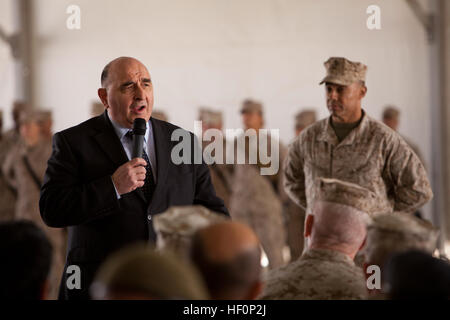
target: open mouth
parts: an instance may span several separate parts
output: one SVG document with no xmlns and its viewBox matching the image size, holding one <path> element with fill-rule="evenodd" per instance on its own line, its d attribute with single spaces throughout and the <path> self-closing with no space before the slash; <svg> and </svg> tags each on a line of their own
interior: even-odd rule
<svg viewBox="0 0 450 320">
<path fill-rule="evenodd" d="M 135 113 L 141 113 L 145 111 L 146 107 L 147 106 L 143 105 L 141 106 L 136 106 L 132 108 L 132 111 Z"/>
</svg>

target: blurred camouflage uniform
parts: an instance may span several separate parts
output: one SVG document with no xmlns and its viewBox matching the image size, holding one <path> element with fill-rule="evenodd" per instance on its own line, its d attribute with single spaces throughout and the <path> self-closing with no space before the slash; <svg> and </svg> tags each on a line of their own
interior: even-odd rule
<svg viewBox="0 0 450 320">
<path fill-rule="evenodd" d="M 395 106 L 389 105 L 384 108 L 382 119 L 383 117 L 383 122 L 387 125 L 392 129 L 397 132 L 397 127 L 399 123 L 399 120 L 400 112 Z M 418 146 L 410 140 L 404 136 L 401 135 L 402 137 L 411 148 L 416 154 L 422 162 L 425 168 L 427 167 L 421 152 Z"/>
<path fill-rule="evenodd" d="M 93 117 L 97 116 L 101 114 L 105 111 L 105 106 L 100 102 L 93 102 L 91 106 L 91 114 L 90 112 L 91 117 Z"/>
<path fill-rule="evenodd" d="M 8 183 L 8 179 L 6 178 L 4 173 L 0 169 L 0 222 L 5 221 L 12 220 L 14 216 L 15 208 L 17 197 L 16 190 Z M 11 148 L 21 143 L 21 138 L 19 133 L 17 129 L 14 128 L 9 130 L 4 134 L 1 134 L 0 143 L 0 162 L 2 165 L 5 161 L 6 157 L 10 152 Z M 3 116 L 1 120 L 3 122 Z M 12 174 L 11 172 L 8 174 Z"/>
<path fill-rule="evenodd" d="M 153 110 L 151 116 L 153 118 L 164 121 L 168 122 L 168 117 L 165 112 L 158 110 Z"/>
<path fill-rule="evenodd" d="M 302 207 L 309 211 L 315 191 L 311 187 L 316 177 L 336 178 L 357 184 L 370 190 L 376 194 L 378 202 L 378 208 L 374 208 L 375 212 L 381 212 L 404 211 L 412 213 L 422 206 L 432 198 L 432 191 L 423 165 L 417 156 L 400 136 L 383 124 L 371 118 L 362 110 L 363 114 L 359 124 L 340 143 L 331 124 L 331 117 L 321 120 L 304 130 L 290 146 L 285 173 L 286 179 L 285 188 L 293 200 Z M 327 68 L 327 75 L 321 83 L 328 82 L 335 83 L 339 85 L 348 85 L 357 81 L 364 81 L 367 67 L 359 63 L 355 63 L 342 58 L 331 58 L 324 64 Z"/>
<path fill-rule="evenodd" d="M 211 180 L 217 195 L 220 198 L 224 201 L 226 207 L 229 208 L 230 204 L 230 199 L 232 191 L 232 184 L 234 165 L 232 164 L 226 164 L 226 158 L 227 142 L 224 136 L 222 140 L 223 146 L 223 156 L 220 163 L 216 163 L 208 164 L 210 171 Z M 199 114 L 199 120 L 202 121 L 203 129 L 216 129 L 222 131 L 222 113 L 213 111 L 205 108 L 201 108 Z M 204 151 L 206 147 L 214 142 L 211 141 L 202 141 L 202 150 Z"/>
<path fill-rule="evenodd" d="M 33 146 L 28 148 L 24 143 L 16 144 L 10 151 L 2 165 L 2 170 L 6 177 L 9 185 L 12 186 L 17 194 L 17 201 L 14 215 L 14 219 L 23 219 L 32 221 L 43 230 L 53 246 L 52 268 L 49 277 L 50 281 L 50 286 L 49 297 L 53 299 L 57 298 L 61 276 L 63 271 L 65 256 L 65 236 L 62 228 L 51 228 L 45 225 L 40 215 L 39 207 L 40 189 L 49 158 L 52 150 L 51 142 L 47 139 L 43 139 Z M 39 121 L 41 114 L 37 111 L 31 111 L 24 114 L 22 122 L 29 121 Z"/>
<path fill-rule="evenodd" d="M 367 290 L 364 275 L 362 269 L 356 266 L 351 258 L 344 254 L 333 250 L 317 249 L 309 249 L 299 259 L 274 271 L 268 281 L 262 295 L 261 299 L 271 300 L 280 299 L 297 299 L 301 300 L 305 299 L 365 299 L 367 296 Z"/>
<path fill-rule="evenodd" d="M 283 214 L 283 204 L 288 198 L 283 188 L 282 173 L 282 166 L 287 150 L 280 142 L 279 147 L 279 165 L 279 169 L 277 173 L 273 175 L 261 175 L 260 170 L 262 168 L 271 166 L 262 164 L 259 159 L 259 143 L 256 143 L 256 148 L 250 144 L 247 136 L 245 145 L 246 149 L 239 151 L 236 142 L 234 155 L 237 156 L 238 151 L 245 154 L 245 164 L 235 164 L 233 183 L 233 191 L 230 202 L 230 215 L 235 220 L 247 224 L 257 235 L 266 254 L 269 261 L 269 267 L 274 268 L 284 264 L 283 253 L 283 249 L 286 243 L 286 235 L 285 224 Z M 258 103 L 244 103 L 243 112 L 252 111 L 262 112 L 262 106 Z M 249 164 L 249 154 L 257 155 L 257 164 Z M 267 147 L 270 152 L 271 149 L 271 139 L 268 133 L 267 143 Z"/>
<path fill-rule="evenodd" d="M 299 206 L 288 197 L 288 199 L 285 203 L 286 216 L 286 221 L 287 239 L 291 255 L 291 261 L 296 260 L 302 253 L 304 249 L 304 234 L 305 210 Z M 307 127 L 316 121 L 316 112 L 311 109 L 306 109 L 295 115 L 295 125 L 296 137 Z"/>
<path fill-rule="evenodd" d="M 156 245 L 157 249 L 165 251 L 171 251 L 186 260 L 189 260 L 190 249 L 192 241 L 192 237 L 196 231 L 212 224 L 229 220 L 224 215 L 216 213 L 200 205 L 192 206 L 173 206 L 164 212 L 154 216 L 153 221 L 154 229 L 157 236 Z"/>
<path fill-rule="evenodd" d="M 367 235 L 366 244 L 362 251 L 367 265 L 376 265 L 380 267 L 383 281 L 384 279 L 384 267 L 389 258 L 393 255 L 411 250 L 419 250 L 432 255 L 437 246 L 437 241 L 439 234 L 439 230 L 428 221 L 420 219 L 412 215 L 402 212 L 395 212 L 388 214 L 379 214 L 372 218 L 371 222 L 367 228 Z M 381 289 L 371 291 L 371 298 L 376 299 L 382 298 L 385 292 L 383 283 Z"/>
</svg>

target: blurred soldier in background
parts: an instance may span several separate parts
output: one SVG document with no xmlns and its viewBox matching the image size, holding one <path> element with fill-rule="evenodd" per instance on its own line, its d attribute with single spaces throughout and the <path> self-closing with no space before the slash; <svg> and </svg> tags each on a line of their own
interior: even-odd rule
<svg viewBox="0 0 450 320">
<path fill-rule="evenodd" d="M 42 138 L 50 143 L 52 139 L 53 135 L 52 129 L 53 127 L 53 121 L 52 112 L 49 110 L 39 110 L 39 114 L 40 114 L 38 123 L 40 127 Z"/>
<path fill-rule="evenodd" d="M 168 117 L 164 111 L 158 110 L 153 110 L 151 116 L 151 117 L 159 120 L 168 122 Z"/>
<path fill-rule="evenodd" d="M 383 123 L 385 124 L 393 130 L 397 132 L 398 132 L 398 129 L 400 121 L 400 111 L 396 107 L 392 105 L 387 105 L 384 109 L 382 117 Z M 410 140 L 403 136 L 402 137 L 421 160 L 425 167 L 425 163 L 421 153 L 419 147 Z"/>
<path fill-rule="evenodd" d="M 100 102 L 93 102 L 91 106 L 91 117 L 98 116 L 102 114 L 105 110 L 105 109 L 104 105 Z"/>
<path fill-rule="evenodd" d="M 227 208 L 229 208 L 232 189 L 232 182 L 234 166 L 233 164 L 226 164 L 226 156 L 227 142 L 222 130 L 223 125 L 222 114 L 221 112 L 217 112 L 206 108 L 201 108 L 199 112 L 199 121 L 202 121 L 202 132 L 203 136 L 202 145 L 202 150 L 204 151 L 206 147 L 214 142 L 206 139 L 207 130 L 212 129 L 219 130 L 222 134 L 223 138 L 220 142 L 223 146 L 223 153 L 219 163 L 215 162 L 209 165 L 212 183 L 215 189 L 217 196 L 223 200 Z M 213 156 L 218 157 L 214 151 Z"/>
<path fill-rule="evenodd" d="M 21 144 L 22 140 L 19 131 L 19 119 L 21 114 L 30 108 L 25 103 L 16 101 L 18 102 L 14 102 L 12 113 L 14 123 L 14 127 L 3 134 L 0 140 L 0 164 L 3 165 L 7 156 L 13 147 Z M 16 189 L 8 183 L 8 180 L 5 176 L 5 174 L 11 175 L 14 173 L 4 173 L 0 167 L 0 221 L 5 221 L 13 219 L 15 211 L 15 206 L 17 199 Z"/>
<path fill-rule="evenodd" d="M 297 137 L 303 130 L 304 129 L 310 125 L 316 122 L 317 118 L 316 115 L 316 111 L 312 109 L 306 109 L 296 114 L 295 119 L 295 136 Z"/>
<path fill-rule="evenodd" d="M 301 254 L 304 248 L 304 232 L 305 210 L 297 205 L 293 200 L 289 199 L 286 203 L 286 210 L 287 216 L 286 220 L 287 226 L 287 238 L 290 249 L 291 261 L 297 259 Z M 295 136 L 297 137 L 301 132 L 304 129 L 316 121 L 316 112 L 311 109 L 306 109 L 296 114 L 295 119 Z"/>
<path fill-rule="evenodd" d="M 233 182 L 233 190 L 230 202 L 230 213 L 233 219 L 246 224 L 252 228 L 260 240 L 269 261 L 269 268 L 274 268 L 284 264 L 283 249 L 286 243 L 286 234 L 283 213 L 283 204 L 288 199 L 282 187 L 282 169 L 280 164 L 277 174 L 271 175 L 260 175 L 260 169 L 268 165 L 260 163 L 259 150 L 260 146 L 258 134 L 256 144 L 250 143 L 251 139 L 246 134 L 245 139 L 245 164 L 236 164 Z M 247 100 L 243 102 L 241 113 L 245 131 L 253 129 L 257 135 L 264 125 L 262 104 L 251 100 Z M 287 150 L 279 143 L 279 159 L 274 160 L 282 164 Z M 257 164 L 249 164 L 248 158 L 250 154 L 254 155 L 257 160 Z M 268 150 L 272 150 L 270 144 L 272 140 L 268 136 L 267 141 Z M 235 147 L 235 157 L 239 150 Z"/>
<path fill-rule="evenodd" d="M 44 231 L 52 244 L 53 250 L 53 256 L 52 267 L 50 275 L 50 286 L 49 297 L 56 300 L 60 279 L 62 274 L 65 251 L 65 239 L 63 229 L 50 228 L 45 225 L 39 213 L 39 206 L 40 189 L 44 175 L 48 160 L 51 154 L 51 141 L 48 137 L 43 135 L 51 132 L 51 128 L 46 127 L 41 127 L 41 123 L 47 124 L 48 118 L 48 112 L 45 111 L 29 110 L 21 114 L 19 122 L 19 129 L 21 138 L 23 143 L 17 144 L 12 147 L 2 166 L 2 171 L 6 178 L 9 185 L 14 189 L 17 194 L 17 200 L 14 217 L 16 219 L 24 219 L 33 221 L 39 227 Z"/>
</svg>

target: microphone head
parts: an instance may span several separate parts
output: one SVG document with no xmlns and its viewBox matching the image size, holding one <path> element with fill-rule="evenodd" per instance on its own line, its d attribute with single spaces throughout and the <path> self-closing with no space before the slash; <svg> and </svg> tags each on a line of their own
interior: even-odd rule
<svg viewBox="0 0 450 320">
<path fill-rule="evenodd" d="M 141 118 L 137 118 L 134 120 L 133 127 L 133 134 L 136 135 L 145 135 L 146 129 L 146 123 L 145 119 Z"/>
</svg>

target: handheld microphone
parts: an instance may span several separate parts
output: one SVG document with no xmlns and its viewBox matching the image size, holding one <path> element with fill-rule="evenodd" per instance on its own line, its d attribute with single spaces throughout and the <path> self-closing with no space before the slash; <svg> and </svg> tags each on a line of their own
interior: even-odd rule
<svg viewBox="0 0 450 320">
<path fill-rule="evenodd" d="M 136 158 L 137 157 L 142 158 L 143 149 L 144 141 L 144 136 L 146 132 L 146 123 L 145 119 L 141 118 L 137 118 L 134 120 L 133 127 L 133 143 L 132 158 Z"/>
</svg>

